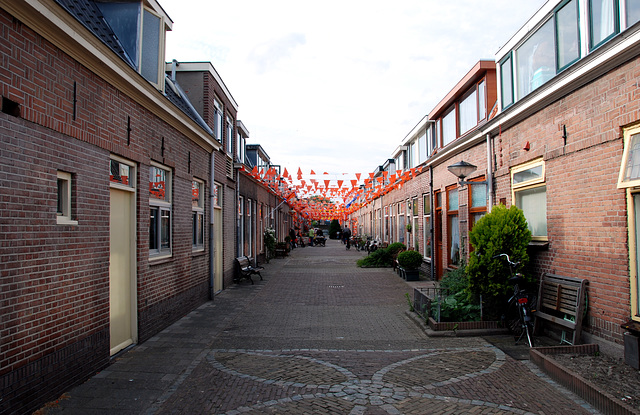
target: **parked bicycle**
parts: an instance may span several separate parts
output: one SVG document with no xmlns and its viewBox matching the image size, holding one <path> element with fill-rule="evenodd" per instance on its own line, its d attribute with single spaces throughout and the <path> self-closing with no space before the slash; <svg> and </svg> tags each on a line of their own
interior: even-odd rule
<svg viewBox="0 0 640 415">
<path fill-rule="evenodd" d="M 533 312 L 534 314 L 538 297 L 534 294 L 528 293 L 524 288 L 520 288 L 524 281 L 523 275 L 519 273 L 514 274 L 514 270 L 520 263 L 511 261 L 508 255 L 503 253 L 495 256 L 492 258 L 504 257 L 509 265 L 510 274 L 511 276 L 509 280 L 514 286 L 513 294 L 508 301 L 507 311 L 503 317 L 504 322 L 508 330 L 516 336 L 516 344 L 525 339 L 530 348 L 534 346 L 534 335 L 533 331 L 534 323 Z"/>
</svg>

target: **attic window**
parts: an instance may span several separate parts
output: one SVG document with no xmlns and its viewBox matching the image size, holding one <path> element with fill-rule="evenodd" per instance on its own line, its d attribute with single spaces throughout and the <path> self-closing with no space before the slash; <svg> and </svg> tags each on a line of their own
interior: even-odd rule
<svg viewBox="0 0 640 415">
<path fill-rule="evenodd" d="M 161 72 L 163 65 L 164 57 L 162 52 L 164 47 L 164 32 L 162 28 L 162 18 L 151 10 L 143 7 L 141 2 L 95 2 L 102 12 L 105 20 L 109 25 L 123 47 L 131 62 L 140 74 L 151 83 L 158 85 L 161 78 Z"/>
</svg>

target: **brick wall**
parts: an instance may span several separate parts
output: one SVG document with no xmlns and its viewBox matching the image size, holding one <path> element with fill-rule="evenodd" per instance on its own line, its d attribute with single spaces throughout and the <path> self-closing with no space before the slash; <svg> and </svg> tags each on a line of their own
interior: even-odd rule
<svg viewBox="0 0 640 415">
<path fill-rule="evenodd" d="M 43 39 L 4 11 L 0 9 L 0 31 L 9 42 L 0 42 L 0 96 L 19 104 L 19 118 L 0 113 L 0 261 L 1 314 L 0 379 L 3 393 L 0 412 L 32 410 L 104 367 L 109 362 L 109 154 L 115 154 L 136 163 L 137 261 L 138 337 L 142 342 L 208 299 L 208 234 L 204 252 L 192 253 L 191 232 L 191 182 L 194 177 L 202 179 L 208 189 L 210 154 L 120 91 L 111 86 Z M 149 167 L 151 159 L 172 169 L 172 257 L 165 261 L 149 261 Z M 72 212 L 79 225 L 56 225 L 57 170 L 72 173 L 73 197 Z M 73 117 L 74 84 L 77 102 Z M 209 207 L 209 199 L 205 196 L 205 212 Z"/>
</svg>

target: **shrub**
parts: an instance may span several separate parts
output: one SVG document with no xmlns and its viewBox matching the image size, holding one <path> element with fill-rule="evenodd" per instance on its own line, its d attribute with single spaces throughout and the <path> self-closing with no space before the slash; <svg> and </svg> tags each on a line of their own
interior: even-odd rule
<svg viewBox="0 0 640 415">
<path fill-rule="evenodd" d="M 393 259 L 388 250 L 380 248 L 375 251 L 371 252 L 368 256 L 361 259 L 356 262 L 359 267 L 391 267 Z"/>
<path fill-rule="evenodd" d="M 499 316 L 500 312 L 507 300 L 512 287 L 509 282 L 510 274 L 509 265 L 504 258 L 495 256 L 504 253 L 508 254 L 512 261 L 520 263 L 514 273 L 522 270 L 528 261 L 527 247 L 531 239 L 531 233 L 528 228 L 526 220 L 522 211 L 513 205 L 508 209 L 503 205 L 493 206 L 491 212 L 480 219 L 469 234 L 469 240 L 475 250 L 470 256 L 467 271 L 469 278 L 469 292 L 478 295 L 482 295 L 487 313 L 493 317 Z"/>
<path fill-rule="evenodd" d="M 341 231 L 341 226 L 338 220 L 337 219 L 333 219 L 330 223 L 328 233 L 329 231 L 329 238 L 333 239 L 337 238 L 339 234 Z"/>
<path fill-rule="evenodd" d="M 419 252 L 415 251 L 403 251 L 398 254 L 397 259 L 399 265 L 405 269 L 411 270 L 419 268 L 421 266 L 423 258 Z"/>
<path fill-rule="evenodd" d="M 474 301 L 473 296 L 470 296 L 468 291 L 469 283 L 469 279 L 465 271 L 464 263 L 459 268 L 455 270 L 447 272 L 440 283 L 440 288 L 447 289 L 450 294 L 440 302 L 440 321 L 478 321 L 480 318 L 480 306 L 478 301 Z M 431 316 L 437 316 L 438 308 L 437 301 L 433 301 L 431 307 Z"/>
<path fill-rule="evenodd" d="M 406 250 L 406 245 L 400 242 L 396 242 L 391 244 L 386 248 L 389 252 L 392 257 L 393 257 L 397 256 L 400 251 L 402 251 Z"/>
</svg>

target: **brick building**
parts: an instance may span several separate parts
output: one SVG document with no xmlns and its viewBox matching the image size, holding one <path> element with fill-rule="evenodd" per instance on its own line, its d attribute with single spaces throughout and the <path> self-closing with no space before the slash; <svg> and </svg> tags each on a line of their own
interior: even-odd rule
<svg viewBox="0 0 640 415">
<path fill-rule="evenodd" d="M 460 248 L 469 253 L 468 233 L 477 219 L 495 204 L 515 205 L 523 210 L 533 235 L 530 251 L 532 262 L 529 272 L 538 275 L 547 272 L 583 278 L 589 280 L 587 313 L 582 341 L 597 342 L 614 354 L 622 353 L 623 330 L 620 326 L 630 320 L 640 321 L 638 294 L 638 250 L 636 218 L 639 178 L 636 148 L 640 119 L 637 82 L 640 64 L 640 6 L 635 1 L 599 2 L 580 0 L 548 1 L 497 54 L 495 63 L 482 61 L 454 88 L 422 122 L 426 127 L 426 138 L 412 132 L 393 155 L 398 169 L 420 168 L 422 172 L 400 188 L 395 188 L 354 214 L 362 225 L 363 216 L 379 217 L 375 205 L 384 211 L 388 199 L 406 201 L 406 206 L 388 206 L 391 222 L 410 219 L 414 199 L 420 200 L 420 193 L 431 196 L 432 206 L 429 216 L 422 203 L 424 217 L 432 220 L 433 256 L 424 251 L 425 260 L 433 263 L 435 275 L 439 279 L 445 270 L 456 267 Z M 465 181 L 488 181 L 490 185 L 459 183 L 447 167 L 462 161 L 478 167 Z M 402 240 L 402 236 L 392 233 L 389 242 Z M 425 142 L 426 158 L 422 159 L 420 142 Z"/>
</svg>

